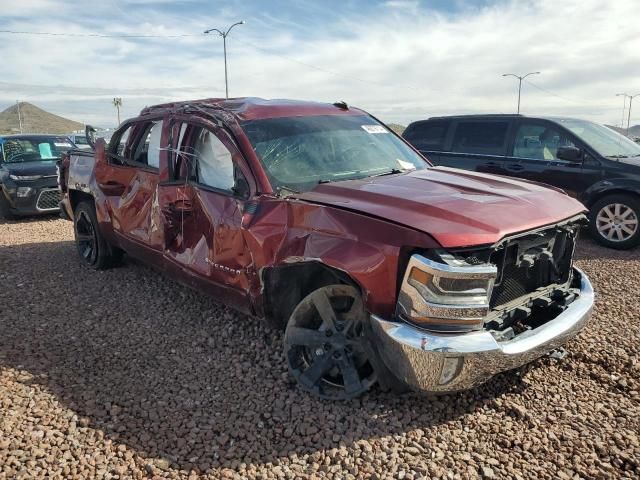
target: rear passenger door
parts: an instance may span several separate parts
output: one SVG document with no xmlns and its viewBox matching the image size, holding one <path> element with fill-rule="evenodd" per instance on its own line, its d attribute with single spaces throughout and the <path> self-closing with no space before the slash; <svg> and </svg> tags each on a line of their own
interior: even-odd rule
<svg viewBox="0 0 640 480">
<path fill-rule="evenodd" d="M 107 163 L 98 163 L 95 172 L 96 183 L 105 197 L 115 234 L 118 238 L 118 244 L 135 256 L 153 261 L 152 257 L 161 257 L 162 241 L 161 233 L 157 227 L 158 223 L 157 211 L 153 207 L 157 200 L 157 188 L 159 180 L 159 167 L 161 152 L 161 140 L 163 140 L 163 119 L 140 120 L 125 125 L 114 134 L 107 148 Z"/>
<path fill-rule="evenodd" d="M 442 165 L 485 173 L 504 174 L 505 157 L 507 146 L 508 133 L 512 122 L 507 118 L 493 119 L 477 119 L 459 119 L 454 121 L 453 130 L 449 133 L 447 141 L 448 148 L 440 154 L 439 164 Z"/>
<path fill-rule="evenodd" d="M 575 197 L 580 189 L 580 175 L 582 171 L 582 162 L 573 162 L 556 158 L 558 147 L 574 146 L 580 148 L 577 138 L 551 121 L 523 118 L 516 121 L 513 137 L 509 147 L 509 154 L 506 159 L 505 168 L 507 175 L 525 179 L 549 184 L 563 189 Z"/>
</svg>

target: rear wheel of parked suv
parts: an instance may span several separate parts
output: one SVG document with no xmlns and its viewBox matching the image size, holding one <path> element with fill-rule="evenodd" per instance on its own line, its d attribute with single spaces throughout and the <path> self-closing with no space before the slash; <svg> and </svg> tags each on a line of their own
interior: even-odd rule
<svg viewBox="0 0 640 480">
<path fill-rule="evenodd" d="M 617 249 L 628 249 L 640 244 L 640 200 L 634 196 L 625 194 L 613 194 L 598 200 L 590 209 L 590 230 L 596 241 L 605 246 Z"/>
<path fill-rule="evenodd" d="M 83 264 L 91 268 L 98 270 L 106 269 L 115 265 L 121 260 L 123 252 L 119 249 L 112 247 L 106 242 L 99 229 L 94 204 L 84 201 L 78 204 L 74 212 L 74 230 L 76 246 L 80 257 Z"/>
<path fill-rule="evenodd" d="M 285 353 L 291 373 L 303 389 L 319 397 L 334 400 L 344 400 L 357 397 L 367 391 L 376 381 L 376 374 L 370 360 L 372 353 L 366 334 L 366 323 L 367 315 L 364 309 L 362 299 L 356 288 L 348 285 L 329 285 L 315 290 L 300 302 L 289 319 L 285 333 Z"/>
</svg>

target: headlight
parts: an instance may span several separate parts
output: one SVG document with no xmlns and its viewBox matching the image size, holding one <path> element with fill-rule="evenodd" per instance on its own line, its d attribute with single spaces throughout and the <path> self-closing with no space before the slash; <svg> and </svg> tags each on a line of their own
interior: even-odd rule
<svg viewBox="0 0 640 480">
<path fill-rule="evenodd" d="M 398 314 L 403 318 L 426 329 L 442 331 L 468 331 L 481 328 L 485 317 L 489 312 L 489 304 L 493 287 L 497 274 L 497 268 L 492 265 L 473 266 L 469 265 L 454 266 L 436 262 L 416 254 L 411 257 L 404 278 L 398 301 Z"/>
<path fill-rule="evenodd" d="M 9 174 L 9 178 L 16 181 L 29 181 L 38 180 L 42 178 L 44 176 L 40 175 L 27 175 L 25 176 Z"/>
</svg>

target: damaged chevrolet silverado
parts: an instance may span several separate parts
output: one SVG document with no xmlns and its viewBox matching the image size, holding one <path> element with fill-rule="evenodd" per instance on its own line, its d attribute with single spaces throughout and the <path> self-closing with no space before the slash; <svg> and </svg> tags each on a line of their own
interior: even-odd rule
<svg viewBox="0 0 640 480">
<path fill-rule="evenodd" d="M 431 165 L 406 142 L 373 117 L 342 102 L 334 104 L 243 98 L 226 100 L 212 99 L 159 105 L 143 109 L 139 117 L 124 122 L 108 142 L 95 140 L 95 152 L 73 150 L 59 163 L 63 215 L 73 221 L 79 258 L 88 268 L 103 269 L 116 264 L 125 252 L 161 269 L 171 277 L 211 295 L 226 304 L 284 329 L 284 354 L 290 370 L 301 388 L 325 399 L 356 398 L 378 381 L 383 387 L 437 393 L 473 388 L 497 373 L 523 365 L 563 345 L 583 328 L 591 313 L 594 295 L 588 278 L 572 264 L 576 240 L 585 219 L 585 207 L 561 191 L 530 182 Z"/>
</svg>

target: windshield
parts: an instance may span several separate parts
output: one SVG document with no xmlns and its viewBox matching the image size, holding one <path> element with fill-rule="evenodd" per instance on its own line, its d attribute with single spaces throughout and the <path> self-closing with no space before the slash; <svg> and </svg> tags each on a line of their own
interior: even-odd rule
<svg viewBox="0 0 640 480">
<path fill-rule="evenodd" d="M 594 123 L 586 121 L 569 119 L 556 120 L 603 156 L 611 158 L 627 158 L 640 156 L 640 146 L 622 135 L 607 127 Z"/>
<path fill-rule="evenodd" d="M 285 189 L 300 192 L 313 189 L 317 184 L 396 173 L 425 168 L 429 165 L 415 152 L 386 128 L 369 116 L 361 115 L 348 116 L 328 115 L 324 116 L 290 117 L 255 120 L 243 122 L 242 126 L 267 172 L 274 189 Z"/>
<path fill-rule="evenodd" d="M 21 163 L 41 161 L 53 161 L 59 159 L 62 152 L 66 151 L 74 147 L 67 137 L 15 137 L 13 138 L 5 138 L 2 144 L 2 160 L 6 163 Z"/>
</svg>

